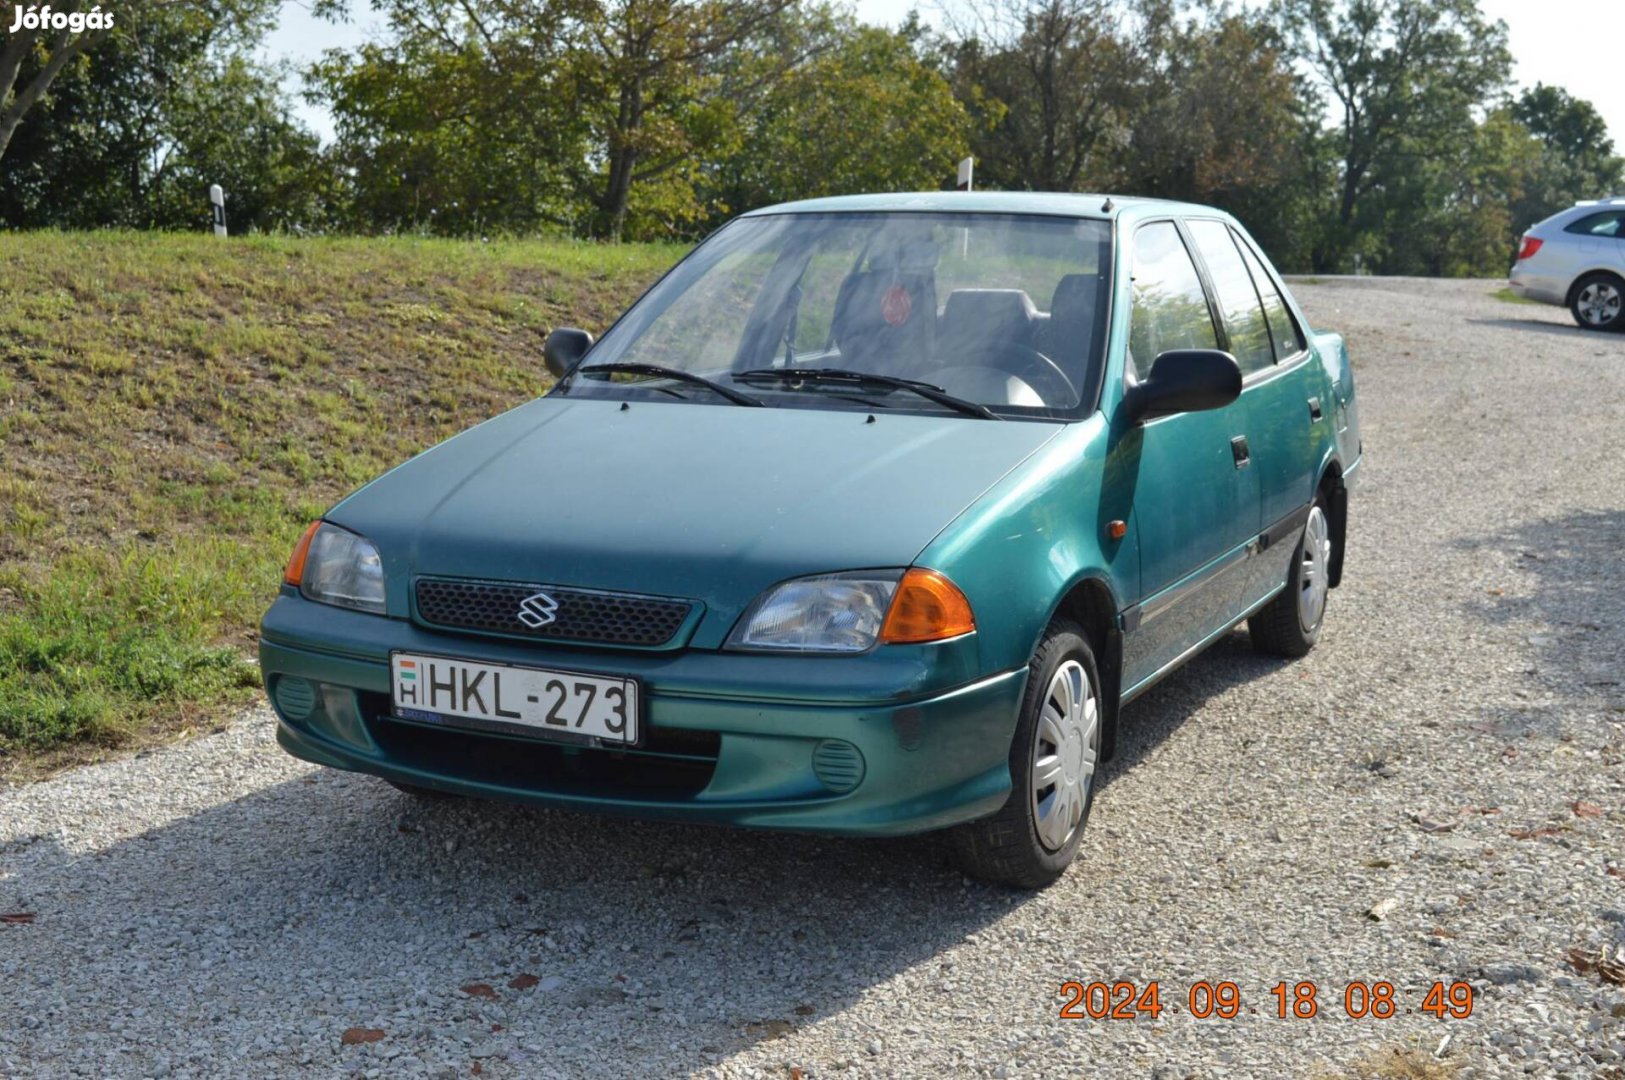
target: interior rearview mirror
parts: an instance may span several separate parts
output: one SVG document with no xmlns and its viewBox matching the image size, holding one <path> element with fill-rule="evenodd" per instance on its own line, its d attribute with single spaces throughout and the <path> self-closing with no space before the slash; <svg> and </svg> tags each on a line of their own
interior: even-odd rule
<svg viewBox="0 0 1625 1080">
<path fill-rule="evenodd" d="M 556 378 L 562 378 L 584 356 L 594 343 L 593 336 L 585 330 L 569 327 L 559 327 L 550 332 L 544 342 L 543 353 L 545 367 Z"/>
<path fill-rule="evenodd" d="M 1147 377 L 1130 389 L 1124 403 L 1133 422 L 1141 422 L 1170 414 L 1220 408 L 1237 399 L 1242 388 L 1242 376 L 1237 362 L 1231 354 L 1217 349 L 1183 349 L 1164 352 L 1157 356 Z"/>
</svg>

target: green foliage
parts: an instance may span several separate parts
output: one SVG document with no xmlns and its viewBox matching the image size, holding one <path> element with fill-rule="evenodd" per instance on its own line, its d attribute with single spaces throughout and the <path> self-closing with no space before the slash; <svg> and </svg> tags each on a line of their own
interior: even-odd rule
<svg viewBox="0 0 1625 1080">
<path fill-rule="evenodd" d="M 1412 264 L 1413 256 L 1389 259 L 1393 244 L 1411 244 L 1410 228 L 1426 228 L 1426 218 L 1453 201 L 1442 189 L 1452 178 L 1442 163 L 1476 141 L 1474 110 L 1502 89 L 1511 75 L 1505 24 L 1486 22 L 1475 0 L 1284 0 L 1282 10 L 1299 59 L 1313 71 L 1333 104 L 1333 140 L 1340 167 L 1336 197 L 1312 256 L 1314 270 L 1349 270 L 1355 253 L 1375 256 L 1378 272 L 1398 272 L 1394 267 Z M 1441 266 L 1450 256 L 1436 245 L 1420 259 Z"/>
<path fill-rule="evenodd" d="M 1511 117 L 1539 143 L 1539 160 L 1524 180 L 1522 195 L 1514 200 L 1511 211 L 1513 229 L 1519 233 L 1551 213 L 1581 199 L 1601 197 L 1625 189 L 1625 160 L 1615 154 L 1614 142 L 1609 138 L 1606 124 L 1590 103 L 1573 97 L 1561 89 L 1539 84 L 1524 91 L 1511 106 Z"/>
<path fill-rule="evenodd" d="M 725 214 L 774 202 L 856 192 L 934 189 L 953 174 L 957 162 L 968 151 L 969 117 L 944 77 L 920 58 L 909 35 L 868 27 L 843 26 L 827 49 L 773 81 L 761 105 L 746 119 L 747 134 L 719 171 L 724 176 L 717 212 Z"/>
<path fill-rule="evenodd" d="M 1420 273 L 1499 273 L 1519 230 L 1580 198 L 1603 195 L 1625 183 L 1625 168 L 1593 106 L 1545 85 L 1510 98 L 1505 28 L 1483 16 L 1479 0 L 1278 0 L 1267 7 L 1164 0 L 952 0 L 940 34 L 911 19 L 897 32 L 864 25 L 824 0 L 368 0 L 387 24 L 376 42 L 329 53 L 306 73 L 306 95 L 332 111 L 338 139 L 326 149 L 292 117 L 279 72 L 250 59 L 277 7 L 273 0 L 175 0 L 122 14 L 117 32 L 59 42 L 13 36 L 0 54 L 0 226 L 205 228 L 207 185 L 225 186 L 232 231 L 330 231 L 457 236 L 564 234 L 599 238 L 692 239 L 736 213 L 765 203 L 854 191 L 944 187 L 963 153 L 976 156 L 978 188 L 1117 191 L 1215 204 L 1239 215 L 1285 268 Z M 353 0 L 318 0 L 317 11 L 338 18 Z M 50 92 L 24 100 L 48 73 Z"/>
<path fill-rule="evenodd" d="M 326 175 L 314 137 L 292 121 L 275 72 L 247 59 L 279 7 L 273 0 L 177 0 L 119 13 L 116 27 L 108 34 L 81 34 L 64 43 L 38 41 L 17 72 L 16 88 L 7 100 L 4 53 L 0 53 L 0 223 L 16 227 L 193 227 L 208 217 L 207 186 L 217 181 L 228 189 L 235 228 L 269 228 L 319 216 L 314 207 L 326 196 Z M 24 86 L 48 74 L 49 90 L 23 110 Z M 69 56 L 73 57 L 52 75 L 53 55 Z M 7 140 L 5 128 L 8 111 L 18 124 Z"/>
</svg>

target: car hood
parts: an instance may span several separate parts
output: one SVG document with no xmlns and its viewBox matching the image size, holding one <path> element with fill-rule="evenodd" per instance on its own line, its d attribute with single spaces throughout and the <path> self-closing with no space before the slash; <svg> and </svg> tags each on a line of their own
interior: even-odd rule
<svg viewBox="0 0 1625 1080">
<path fill-rule="evenodd" d="M 391 614 L 406 615 L 408 579 L 423 574 L 554 584 L 698 599 L 708 608 L 693 644 L 716 644 L 737 615 L 767 586 L 788 578 L 827 571 L 908 565 L 929 542 L 984 491 L 1061 429 L 1053 423 L 861 412 L 610 401 L 545 397 L 488 421 L 407 462 L 344 500 L 327 519 L 367 536 L 379 547 L 389 579 Z"/>
</svg>

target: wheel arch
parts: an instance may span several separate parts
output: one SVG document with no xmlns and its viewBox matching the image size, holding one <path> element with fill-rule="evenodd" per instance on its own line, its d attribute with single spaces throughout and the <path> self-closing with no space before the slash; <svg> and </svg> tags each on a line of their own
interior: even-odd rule
<svg viewBox="0 0 1625 1080">
<path fill-rule="evenodd" d="M 1102 573 L 1086 572 L 1073 580 L 1054 605 L 1045 627 L 1062 618 L 1073 621 L 1082 629 L 1094 653 L 1101 686 L 1102 712 L 1101 761 L 1109 760 L 1114 754 L 1120 708 L 1123 635 L 1118 625 L 1118 603 L 1110 583 Z"/>
<path fill-rule="evenodd" d="M 1327 517 L 1333 543 L 1333 549 L 1327 572 L 1328 587 L 1335 588 L 1340 584 L 1344 563 L 1348 515 L 1348 492 L 1343 476 L 1343 471 L 1340 461 L 1333 454 L 1323 466 L 1315 490 L 1316 495 L 1324 495 L 1327 509 Z"/>
<path fill-rule="evenodd" d="M 1575 302 L 1578 290 L 1583 281 L 1596 276 L 1605 276 L 1613 278 L 1625 292 L 1625 273 L 1615 267 L 1600 265 L 1593 266 L 1576 273 L 1565 293 L 1564 305 L 1572 308 Z"/>
</svg>

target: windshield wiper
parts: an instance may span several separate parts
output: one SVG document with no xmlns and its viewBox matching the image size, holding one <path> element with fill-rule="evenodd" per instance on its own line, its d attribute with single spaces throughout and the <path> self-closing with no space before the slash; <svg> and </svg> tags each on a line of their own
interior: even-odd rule
<svg viewBox="0 0 1625 1080">
<path fill-rule="evenodd" d="M 752 407 L 763 407 L 765 403 L 757 398 L 726 386 L 700 375 L 680 369 L 657 364 L 636 362 L 618 362 L 588 365 L 578 368 L 574 373 L 626 373 L 669 378 L 705 387 L 735 404 Z"/>
<path fill-rule="evenodd" d="M 1000 420 L 999 416 L 986 406 L 950 394 L 939 387 L 919 381 L 841 368 L 758 368 L 735 373 L 732 378 L 740 381 L 817 382 L 844 383 L 887 387 L 909 391 L 934 402 L 964 414 L 987 420 Z"/>
</svg>

